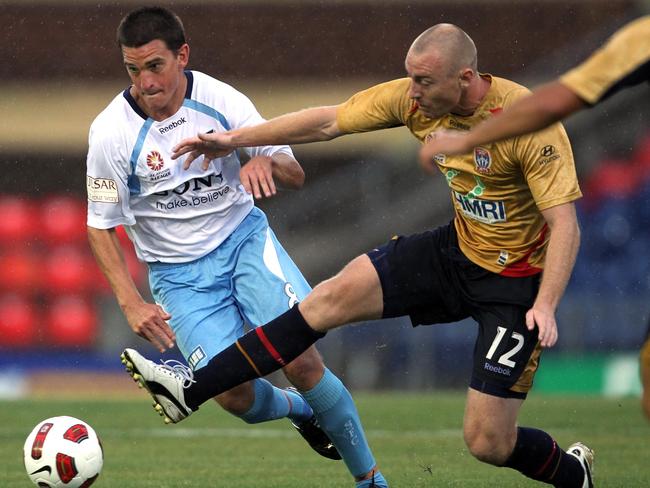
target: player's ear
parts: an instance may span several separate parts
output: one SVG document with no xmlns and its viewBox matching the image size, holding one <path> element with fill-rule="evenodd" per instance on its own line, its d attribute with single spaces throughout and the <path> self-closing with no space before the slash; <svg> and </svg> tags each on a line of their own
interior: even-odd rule
<svg viewBox="0 0 650 488">
<path fill-rule="evenodd" d="M 189 61 L 189 54 L 190 50 L 189 45 L 185 42 L 178 50 L 176 56 L 183 69 L 187 65 Z"/>
<path fill-rule="evenodd" d="M 476 73 L 470 68 L 463 68 L 459 73 L 459 86 L 463 89 L 467 89 L 471 83 Z"/>
</svg>

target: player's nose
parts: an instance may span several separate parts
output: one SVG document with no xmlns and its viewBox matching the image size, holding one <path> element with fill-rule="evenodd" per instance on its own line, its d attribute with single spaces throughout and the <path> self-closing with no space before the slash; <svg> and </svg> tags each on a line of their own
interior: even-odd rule
<svg viewBox="0 0 650 488">
<path fill-rule="evenodd" d="M 412 82 L 409 87 L 409 89 L 408 94 L 411 99 L 418 100 L 421 96 L 421 94 L 418 88 Z"/>
<path fill-rule="evenodd" d="M 154 77 L 148 74 L 144 74 L 140 76 L 139 82 L 140 88 L 142 92 L 149 94 L 157 91 L 158 86 Z"/>
</svg>

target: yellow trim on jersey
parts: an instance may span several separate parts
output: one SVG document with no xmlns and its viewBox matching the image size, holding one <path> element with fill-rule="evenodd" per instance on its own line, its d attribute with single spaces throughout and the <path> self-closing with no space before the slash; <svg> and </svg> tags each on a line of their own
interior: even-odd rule
<svg viewBox="0 0 650 488">
<path fill-rule="evenodd" d="M 531 389 L 533 385 L 533 379 L 537 370 L 539 365 L 542 348 L 539 342 L 538 342 L 525 367 L 524 370 L 516 382 L 510 389 L 515 392 L 520 393 L 528 393 Z"/>
</svg>

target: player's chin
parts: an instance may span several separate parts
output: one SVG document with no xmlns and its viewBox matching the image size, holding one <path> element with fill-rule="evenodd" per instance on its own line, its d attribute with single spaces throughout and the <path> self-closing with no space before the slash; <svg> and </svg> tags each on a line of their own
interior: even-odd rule
<svg viewBox="0 0 650 488">
<path fill-rule="evenodd" d="M 165 107 L 169 103 L 169 99 L 165 96 L 164 92 L 159 91 L 154 93 L 144 95 L 144 99 L 146 100 L 147 105 L 153 109 L 161 109 Z"/>
<path fill-rule="evenodd" d="M 167 106 L 167 101 L 160 98 L 158 98 L 154 97 L 149 99 L 147 104 L 151 109 L 155 111 L 158 110 L 164 110 Z"/>
</svg>

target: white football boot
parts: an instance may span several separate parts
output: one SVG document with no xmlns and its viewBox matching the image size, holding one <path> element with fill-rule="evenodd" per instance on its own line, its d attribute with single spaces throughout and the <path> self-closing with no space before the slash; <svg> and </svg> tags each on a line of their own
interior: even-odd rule
<svg viewBox="0 0 650 488">
<path fill-rule="evenodd" d="M 163 418 L 166 424 L 179 422 L 192 414 L 193 410 L 185 404 L 184 389 L 194 382 L 192 369 L 176 360 L 168 360 L 163 363 L 159 364 L 147 359 L 133 349 L 126 348 L 121 355 L 121 359 L 127 371 L 138 384 L 140 388 L 146 389 L 154 399 L 154 408 Z"/>
<path fill-rule="evenodd" d="M 574 456 L 580 463 L 583 468 L 585 475 L 582 488 L 593 488 L 594 486 L 592 478 L 594 459 L 594 451 L 582 443 L 576 442 L 569 447 L 566 452 L 570 455 Z"/>
</svg>

